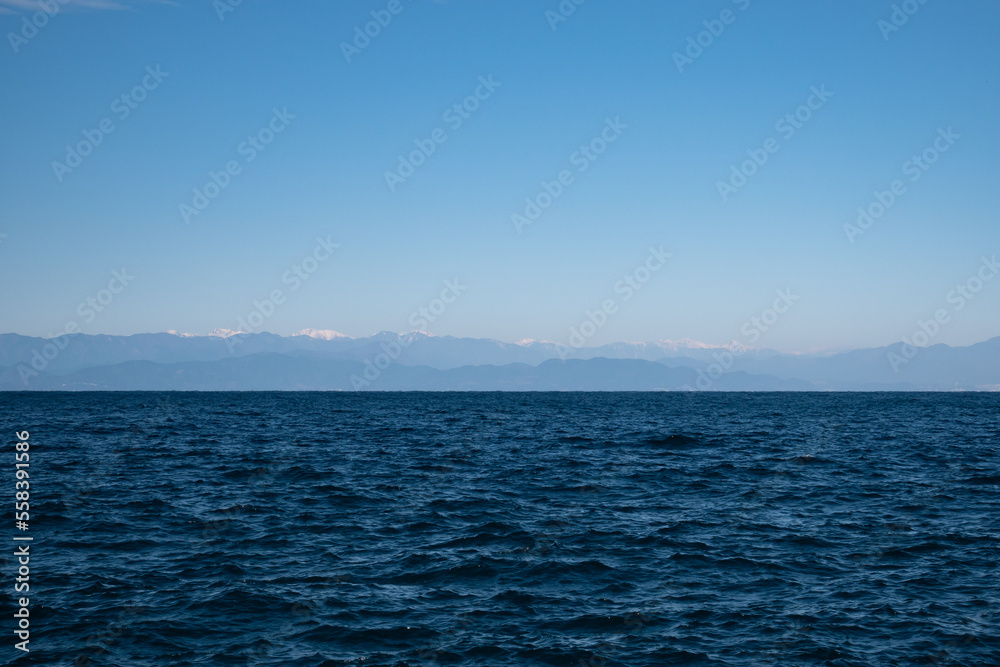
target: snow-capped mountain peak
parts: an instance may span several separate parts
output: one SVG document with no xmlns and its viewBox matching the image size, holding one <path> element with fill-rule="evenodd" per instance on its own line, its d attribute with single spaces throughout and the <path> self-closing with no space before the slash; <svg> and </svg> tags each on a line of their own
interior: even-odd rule
<svg viewBox="0 0 1000 667">
<path fill-rule="evenodd" d="M 331 340 L 338 338 L 349 338 L 346 335 L 334 330 L 320 330 L 313 328 L 307 328 L 291 335 L 294 337 L 297 336 L 304 336 L 316 339 Z"/>
</svg>

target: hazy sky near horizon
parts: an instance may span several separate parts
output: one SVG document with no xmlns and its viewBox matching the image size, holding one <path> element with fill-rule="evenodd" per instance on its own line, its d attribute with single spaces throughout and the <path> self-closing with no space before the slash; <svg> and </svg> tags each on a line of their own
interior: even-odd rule
<svg viewBox="0 0 1000 667">
<path fill-rule="evenodd" d="M 981 262 L 1000 253 L 1000 126 L 997 122 L 1000 4 L 987 1 L 848 0 L 837 2 L 718 0 L 694 3 L 522 0 L 281 1 L 69 2 L 48 18 L 26 0 L 0 0 L 0 81 L 5 94 L 0 145 L 0 270 L 3 274 L 0 331 L 52 336 L 74 322 L 84 333 L 205 332 L 257 321 L 253 329 L 288 334 L 310 326 L 360 336 L 383 330 L 423 329 L 439 335 L 566 341 L 592 314 L 598 323 L 586 344 L 687 337 L 713 343 L 733 340 L 789 352 L 894 344 L 941 311 L 947 315 L 932 341 L 964 346 L 999 335 L 1000 283 Z M 777 291 L 790 292 L 792 305 L 771 319 Z M 876 214 L 858 226 L 859 206 Z"/>
</svg>

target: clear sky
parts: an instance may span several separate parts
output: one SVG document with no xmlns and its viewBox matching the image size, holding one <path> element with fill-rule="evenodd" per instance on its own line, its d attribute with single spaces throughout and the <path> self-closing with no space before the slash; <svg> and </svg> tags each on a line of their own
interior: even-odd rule
<svg viewBox="0 0 1000 667">
<path fill-rule="evenodd" d="M 953 290 L 981 272 L 981 257 L 1000 253 L 1000 138 L 998 81 L 1000 5 L 992 0 L 910 0 L 895 14 L 890 0 L 716 0 L 700 2 L 573 0 L 548 0 L 416 0 L 344 2 L 317 0 L 50 1 L 49 17 L 27 0 L 2 0 L 0 184 L 1 331 L 48 336 L 75 322 L 86 334 L 233 329 L 259 307 L 261 329 L 285 335 L 311 326 L 358 336 L 419 328 L 441 335 L 561 341 L 610 299 L 612 312 L 587 343 L 688 337 L 714 343 L 747 339 L 740 329 L 774 304 L 779 288 L 798 298 L 754 344 L 784 351 L 828 350 L 891 344 L 943 309 L 950 316 L 933 341 L 968 345 L 1000 334 L 1000 279 L 986 282 L 959 310 Z M 844 229 L 898 180 L 894 202 L 860 234 Z M 428 147 L 411 173 L 399 158 Z M 753 156 L 764 165 L 748 164 L 745 182 L 731 171 Z M 441 315 L 412 326 L 422 306 Z M 620 282 L 628 274 L 646 280 L 637 291 Z M 661 266 L 649 253 L 662 247 L 671 257 Z M 526 197 L 547 205 L 534 220 Z M 440 301 L 446 280 L 462 287 Z M 928 150 L 934 164 L 910 162 Z M 281 290 L 272 314 L 264 301 Z"/>
</svg>

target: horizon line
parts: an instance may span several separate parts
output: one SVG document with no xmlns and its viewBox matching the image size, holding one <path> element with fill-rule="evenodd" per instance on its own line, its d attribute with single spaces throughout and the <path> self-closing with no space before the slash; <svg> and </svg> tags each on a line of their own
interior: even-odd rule
<svg viewBox="0 0 1000 667">
<path fill-rule="evenodd" d="M 175 330 L 142 332 L 126 334 L 66 332 L 50 336 L 35 336 L 14 332 L 6 332 L 0 335 L 13 335 L 44 340 L 54 340 L 67 336 L 103 336 L 124 338 L 143 335 L 169 335 L 179 338 L 217 338 L 221 340 L 238 336 L 266 335 L 285 339 L 306 337 L 329 342 L 340 339 L 357 341 L 373 338 L 380 335 L 389 335 L 401 337 L 417 334 L 430 338 L 485 341 L 527 348 L 533 344 L 547 345 L 574 350 L 594 350 L 614 345 L 655 346 L 673 345 L 676 349 L 699 350 L 730 350 L 737 349 L 774 352 L 780 355 L 792 356 L 827 355 L 856 351 L 881 349 L 908 343 L 903 339 L 879 346 L 830 348 L 818 351 L 800 351 L 784 352 L 770 348 L 745 345 L 735 339 L 725 344 L 708 343 L 687 337 L 676 339 L 660 339 L 644 341 L 619 340 L 597 345 L 574 346 L 552 340 L 525 338 L 515 341 L 469 336 L 458 336 L 450 334 L 435 334 L 421 330 L 398 332 L 387 330 L 377 331 L 366 336 L 352 336 L 330 329 L 307 328 L 294 333 L 285 335 L 267 331 L 248 332 L 217 328 L 206 334 L 179 332 Z M 1000 338 L 999 334 L 977 342 L 963 345 L 952 345 L 945 342 L 914 346 L 924 349 L 939 346 L 951 348 L 967 348 Z"/>
</svg>

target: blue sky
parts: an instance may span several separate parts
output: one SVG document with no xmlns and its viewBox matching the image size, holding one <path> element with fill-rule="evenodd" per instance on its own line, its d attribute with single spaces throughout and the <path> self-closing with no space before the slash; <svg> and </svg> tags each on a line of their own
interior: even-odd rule
<svg viewBox="0 0 1000 667">
<path fill-rule="evenodd" d="M 999 335 L 1000 280 L 985 283 L 959 313 L 948 301 L 949 292 L 975 276 L 983 258 L 1000 253 L 997 94 L 999 6 L 993 2 L 928 0 L 890 32 L 894 3 L 869 0 L 813 3 L 751 0 L 678 3 L 585 1 L 556 23 L 557 0 L 416 0 L 348 2 L 245 0 L 222 15 L 212 1 L 67 3 L 46 18 L 27 0 L 0 0 L 0 84 L 5 93 L 0 144 L 1 331 L 48 336 L 75 322 L 86 334 L 231 329 L 278 289 L 283 297 L 260 328 L 284 335 L 312 326 L 362 336 L 381 330 L 410 331 L 411 315 L 441 295 L 446 279 L 468 286 L 426 329 L 440 335 L 561 341 L 609 298 L 617 307 L 587 343 L 688 337 L 714 343 L 742 340 L 742 325 L 771 306 L 780 288 L 799 298 L 754 344 L 784 351 L 827 350 L 893 344 L 944 307 L 953 315 L 932 341 L 964 345 Z M 627 300 L 614 287 L 646 261 L 650 247 L 664 248 L 672 258 Z M 717 184 L 771 139 L 778 148 L 725 202 Z M 851 244 L 846 228 L 898 179 L 904 193 Z M 536 219 L 519 230 L 511 219 L 566 170 L 573 179 Z M 313 254 L 319 237 L 340 245 L 296 290 L 286 272 Z M 410 176 L 390 190 L 385 174 L 428 139 L 436 148 Z M 950 128 L 953 139 L 915 183 L 903 166 Z M 775 124 L 824 87 L 830 95 L 789 138 Z M 211 177 L 234 165 L 228 182 L 198 215 L 182 214 Z M 98 298 L 122 267 L 135 277 L 91 318 L 78 305 Z M 69 147 L 97 136 L 103 120 L 114 127 L 71 172 L 62 167 Z M 581 159 L 580 147 L 600 138 L 609 119 L 620 129 L 601 155 Z M 374 17 L 392 19 L 347 59 L 344 48 Z M 702 52 L 678 69 L 676 56 L 702 33 Z M 479 92 L 459 125 L 451 109 Z M 247 139 L 273 140 L 257 151 Z"/>
</svg>

